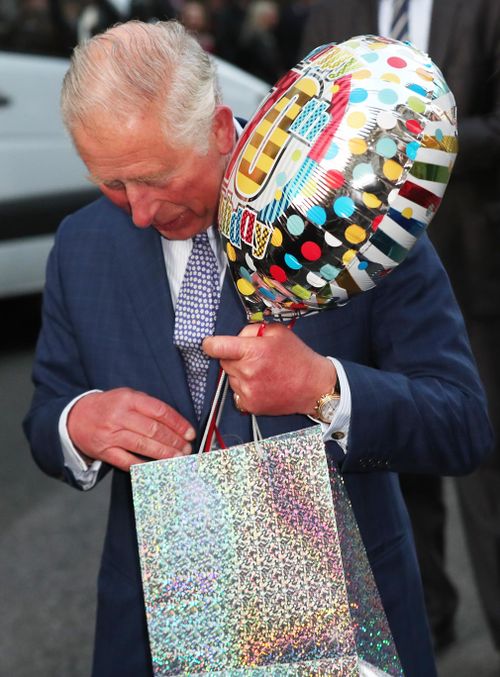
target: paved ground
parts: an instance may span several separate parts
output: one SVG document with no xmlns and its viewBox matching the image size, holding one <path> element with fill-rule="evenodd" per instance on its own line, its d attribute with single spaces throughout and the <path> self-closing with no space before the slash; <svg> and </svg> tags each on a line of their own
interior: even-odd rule
<svg viewBox="0 0 500 677">
<path fill-rule="evenodd" d="M 0 677 L 89 677 L 95 601 L 95 581 L 107 507 L 109 484 L 107 480 L 90 493 L 82 494 L 44 476 L 33 463 L 20 429 L 20 421 L 27 408 L 31 393 L 29 378 L 36 322 L 36 301 L 29 304 L 0 303 L 0 313 L 3 318 L 3 333 L 0 337 L 0 437 L 3 469 L 0 475 L 0 511 L 2 528 L 0 534 Z M 451 481 L 447 486 L 447 501 L 450 510 L 449 531 L 449 567 L 460 590 L 461 602 L 458 620 L 458 641 L 447 654 L 439 659 L 439 677 L 500 677 L 500 659 L 493 649 L 479 607 L 461 532 Z"/>
</svg>

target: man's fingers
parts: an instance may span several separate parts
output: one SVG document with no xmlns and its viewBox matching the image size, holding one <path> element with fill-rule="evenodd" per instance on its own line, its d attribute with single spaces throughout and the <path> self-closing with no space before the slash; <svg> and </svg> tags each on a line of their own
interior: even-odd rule
<svg viewBox="0 0 500 677">
<path fill-rule="evenodd" d="M 174 448 L 187 453 L 191 453 L 191 445 L 186 440 L 178 431 L 168 427 L 162 421 L 155 418 L 149 418 L 140 414 L 132 411 L 126 418 L 126 428 L 131 431 L 137 433 L 142 436 L 152 439 L 165 446 Z"/>
<path fill-rule="evenodd" d="M 202 347 L 206 354 L 213 358 L 221 360 L 240 360 L 247 354 L 248 348 L 248 341 L 254 339 L 248 339 L 240 337 L 230 336 L 215 336 L 204 339 Z"/>
<path fill-rule="evenodd" d="M 145 460 L 136 456 L 133 454 L 118 447 L 111 447 L 106 449 L 101 458 L 99 459 L 125 472 L 129 472 L 131 465 L 145 462 Z"/>
<path fill-rule="evenodd" d="M 196 438 L 196 432 L 190 423 L 181 415 L 165 403 L 144 393 L 134 392 L 131 407 L 146 418 L 155 419 L 171 430 L 175 431 L 186 440 L 191 441 Z"/>
<path fill-rule="evenodd" d="M 138 433 L 128 430 L 124 430 L 118 432 L 113 435 L 113 446 L 143 457 L 158 460 L 180 456 L 190 455 L 191 451 L 191 447 L 187 443 L 185 449 L 179 449 L 169 445 L 163 444 Z"/>
</svg>

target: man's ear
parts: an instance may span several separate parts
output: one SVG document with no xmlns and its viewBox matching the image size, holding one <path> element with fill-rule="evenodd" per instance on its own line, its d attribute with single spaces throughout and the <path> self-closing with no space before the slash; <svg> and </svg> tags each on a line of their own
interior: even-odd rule
<svg viewBox="0 0 500 677">
<path fill-rule="evenodd" d="M 230 108 L 225 105 L 217 105 L 214 115 L 212 127 L 216 145 L 221 155 L 226 155 L 231 152 L 235 144 L 236 136 L 233 114 Z"/>
</svg>

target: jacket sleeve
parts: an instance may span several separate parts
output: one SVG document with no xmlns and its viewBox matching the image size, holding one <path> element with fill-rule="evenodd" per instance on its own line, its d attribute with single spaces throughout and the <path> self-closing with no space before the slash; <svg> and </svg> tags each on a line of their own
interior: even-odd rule
<svg viewBox="0 0 500 677">
<path fill-rule="evenodd" d="M 343 467 L 344 471 L 387 469 L 399 472 L 430 473 L 445 475 L 457 475 L 471 472 L 491 450 L 492 436 L 484 393 L 471 351 L 462 317 L 455 300 L 446 274 L 428 239 L 425 235 L 416 245 L 407 260 L 378 286 L 366 320 L 372 356 L 368 365 L 342 359 L 351 387 L 352 407 L 348 452 Z"/>
<path fill-rule="evenodd" d="M 77 338 L 72 327 L 72 319 L 65 300 L 64 285 L 60 274 L 61 262 L 65 257 L 77 255 L 71 248 L 64 248 L 64 221 L 57 234 L 55 244 L 48 259 L 42 313 L 42 326 L 37 345 L 32 375 L 35 389 L 31 405 L 23 423 L 24 430 L 29 442 L 35 462 L 46 474 L 60 479 L 79 489 L 81 488 L 70 471 L 65 465 L 58 430 L 59 419 L 63 410 L 69 402 L 77 396 L 91 389 L 80 358 Z M 102 478 L 110 468 L 103 463 L 97 479 Z"/>
</svg>

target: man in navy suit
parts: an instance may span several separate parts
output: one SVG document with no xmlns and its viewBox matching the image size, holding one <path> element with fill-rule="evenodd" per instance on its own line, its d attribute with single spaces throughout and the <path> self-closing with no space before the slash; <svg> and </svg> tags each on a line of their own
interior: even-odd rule
<svg viewBox="0 0 500 677">
<path fill-rule="evenodd" d="M 42 327 L 34 368 L 35 395 L 24 425 L 36 461 L 45 472 L 87 491 L 109 470 L 113 471 L 111 503 L 99 581 L 93 677 L 140 677 L 152 674 L 138 558 L 129 472 L 131 464 L 192 453 L 203 430 L 214 393 L 219 360 L 228 374 L 236 400 L 226 400 L 219 429 L 228 444 L 252 439 L 250 419 L 240 409 L 257 414 L 265 437 L 315 424 L 310 415 L 321 420 L 328 452 L 343 474 L 406 676 L 433 677 L 435 670 L 410 527 L 396 472 L 462 474 L 471 471 L 488 451 L 492 440 L 484 398 L 459 312 L 439 260 L 425 236 L 417 243 L 407 260 L 374 289 L 341 308 L 298 321 L 293 331 L 271 324 L 260 337 L 256 326 L 246 326 L 245 314 L 230 279 L 224 276 L 223 258 L 214 228 L 220 183 L 239 129 L 230 111 L 219 101 L 211 62 L 193 39 L 176 23 L 143 24 L 134 22 L 114 28 L 77 49 L 63 87 L 63 117 L 82 159 L 105 196 L 63 221 L 48 263 Z M 206 231 L 220 265 L 221 295 L 214 336 L 205 339 L 204 348 L 211 358 L 202 413 L 196 417 L 181 354 L 173 342 L 175 311 L 193 236 Z"/>
</svg>

